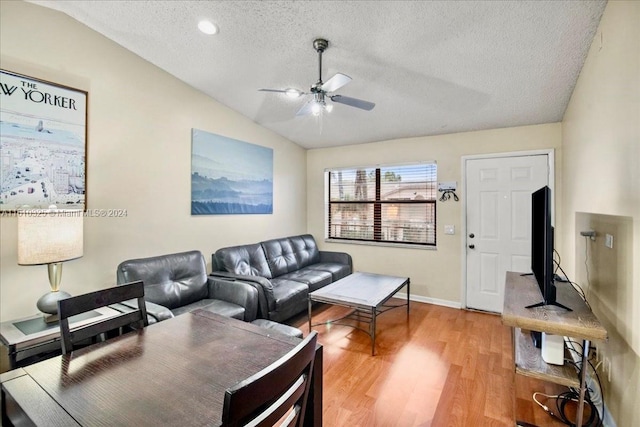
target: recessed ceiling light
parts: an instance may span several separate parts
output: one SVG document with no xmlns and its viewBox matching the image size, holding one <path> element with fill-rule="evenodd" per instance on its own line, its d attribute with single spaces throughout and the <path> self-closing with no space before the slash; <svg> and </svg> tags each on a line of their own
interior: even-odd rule
<svg viewBox="0 0 640 427">
<path fill-rule="evenodd" d="M 217 33 L 218 32 L 218 28 L 215 24 L 208 20 L 203 20 L 198 23 L 198 29 L 205 34 L 209 35 L 213 35 Z"/>
</svg>

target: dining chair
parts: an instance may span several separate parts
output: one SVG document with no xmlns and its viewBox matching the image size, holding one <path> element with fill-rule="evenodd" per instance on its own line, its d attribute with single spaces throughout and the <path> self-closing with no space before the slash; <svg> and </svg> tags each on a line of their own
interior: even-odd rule
<svg viewBox="0 0 640 427">
<path fill-rule="evenodd" d="M 316 349 L 317 331 L 312 331 L 303 341 L 285 355 L 264 369 L 226 390 L 225 395 L 222 418 L 222 426 L 226 427 L 247 426 L 270 427 L 276 425 L 277 421 L 282 426 L 302 426 L 309 393 Z"/>
<path fill-rule="evenodd" d="M 62 353 L 66 354 L 73 350 L 74 344 L 126 326 L 141 327 L 146 327 L 148 323 L 144 297 L 144 288 L 142 280 L 64 299 L 58 301 L 58 310 L 62 348 Z M 96 309 L 136 298 L 138 309 L 130 312 L 122 313 L 99 322 L 87 324 L 70 330 L 69 321 L 70 317 Z"/>
</svg>

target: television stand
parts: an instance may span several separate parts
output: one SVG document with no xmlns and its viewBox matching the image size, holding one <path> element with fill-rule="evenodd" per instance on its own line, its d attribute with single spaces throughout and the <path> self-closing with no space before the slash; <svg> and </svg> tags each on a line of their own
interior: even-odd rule
<svg viewBox="0 0 640 427">
<path fill-rule="evenodd" d="M 563 311 L 547 309 L 544 305 L 538 310 L 529 310 L 524 307 L 529 304 L 535 305 L 540 297 L 540 291 L 535 279 L 531 277 L 522 277 L 519 273 L 507 272 L 506 277 L 502 323 L 513 328 L 513 336 L 515 373 L 579 389 L 578 407 L 575 425 L 582 426 L 586 387 L 586 377 L 587 369 L 581 369 L 579 374 L 573 365 L 567 364 L 562 366 L 546 364 L 541 356 L 541 351 L 534 347 L 529 333 L 522 330 L 544 332 L 550 334 L 570 337 L 582 340 L 582 349 L 581 366 L 587 366 L 591 340 L 607 340 L 608 335 L 606 330 L 574 288 L 567 282 L 556 284 L 558 298 L 572 306 L 574 311 Z"/>
<path fill-rule="evenodd" d="M 555 306 L 560 307 L 570 312 L 573 311 L 573 310 L 562 304 L 557 302 L 549 303 L 545 303 L 543 300 L 542 302 L 526 306 L 524 307 L 528 309 L 532 308 L 552 305 Z"/>
</svg>

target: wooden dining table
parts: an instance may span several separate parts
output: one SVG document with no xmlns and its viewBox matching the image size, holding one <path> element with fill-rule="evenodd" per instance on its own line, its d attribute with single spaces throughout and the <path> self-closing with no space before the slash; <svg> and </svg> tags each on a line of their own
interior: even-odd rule
<svg viewBox="0 0 640 427">
<path fill-rule="evenodd" d="M 240 321 L 201 310 L 197 310 L 124 335 L 28 366 L 1 374 L 2 406 L 2 417 L 16 425 L 26 421 L 26 425 L 47 426 L 216 426 L 221 424 L 225 390 L 273 363 L 301 342 L 298 338 L 289 337 Z M 317 345 L 311 388 L 305 418 L 305 426 L 322 426 L 322 346 Z"/>
</svg>

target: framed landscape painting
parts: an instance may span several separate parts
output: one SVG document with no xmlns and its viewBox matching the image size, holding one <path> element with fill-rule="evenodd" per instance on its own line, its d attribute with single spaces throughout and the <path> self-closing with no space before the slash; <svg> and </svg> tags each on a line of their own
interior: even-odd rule
<svg viewBox="0 0 640 427">
<path fill-rule="evenodd" d="M 52 205 L 85 209 L 86 203 L 87 92 L 63 86 L 0 69 L 0 211 L 15 211 L 20 208 L 40 208 Z"/>
<path fill-rule="evenodd" d="M 273 214 L 273 149 L 241 141 L 196 129 L 192 129 L 191 211 L 192 215 L 258 214 Z"/>
</svg>

